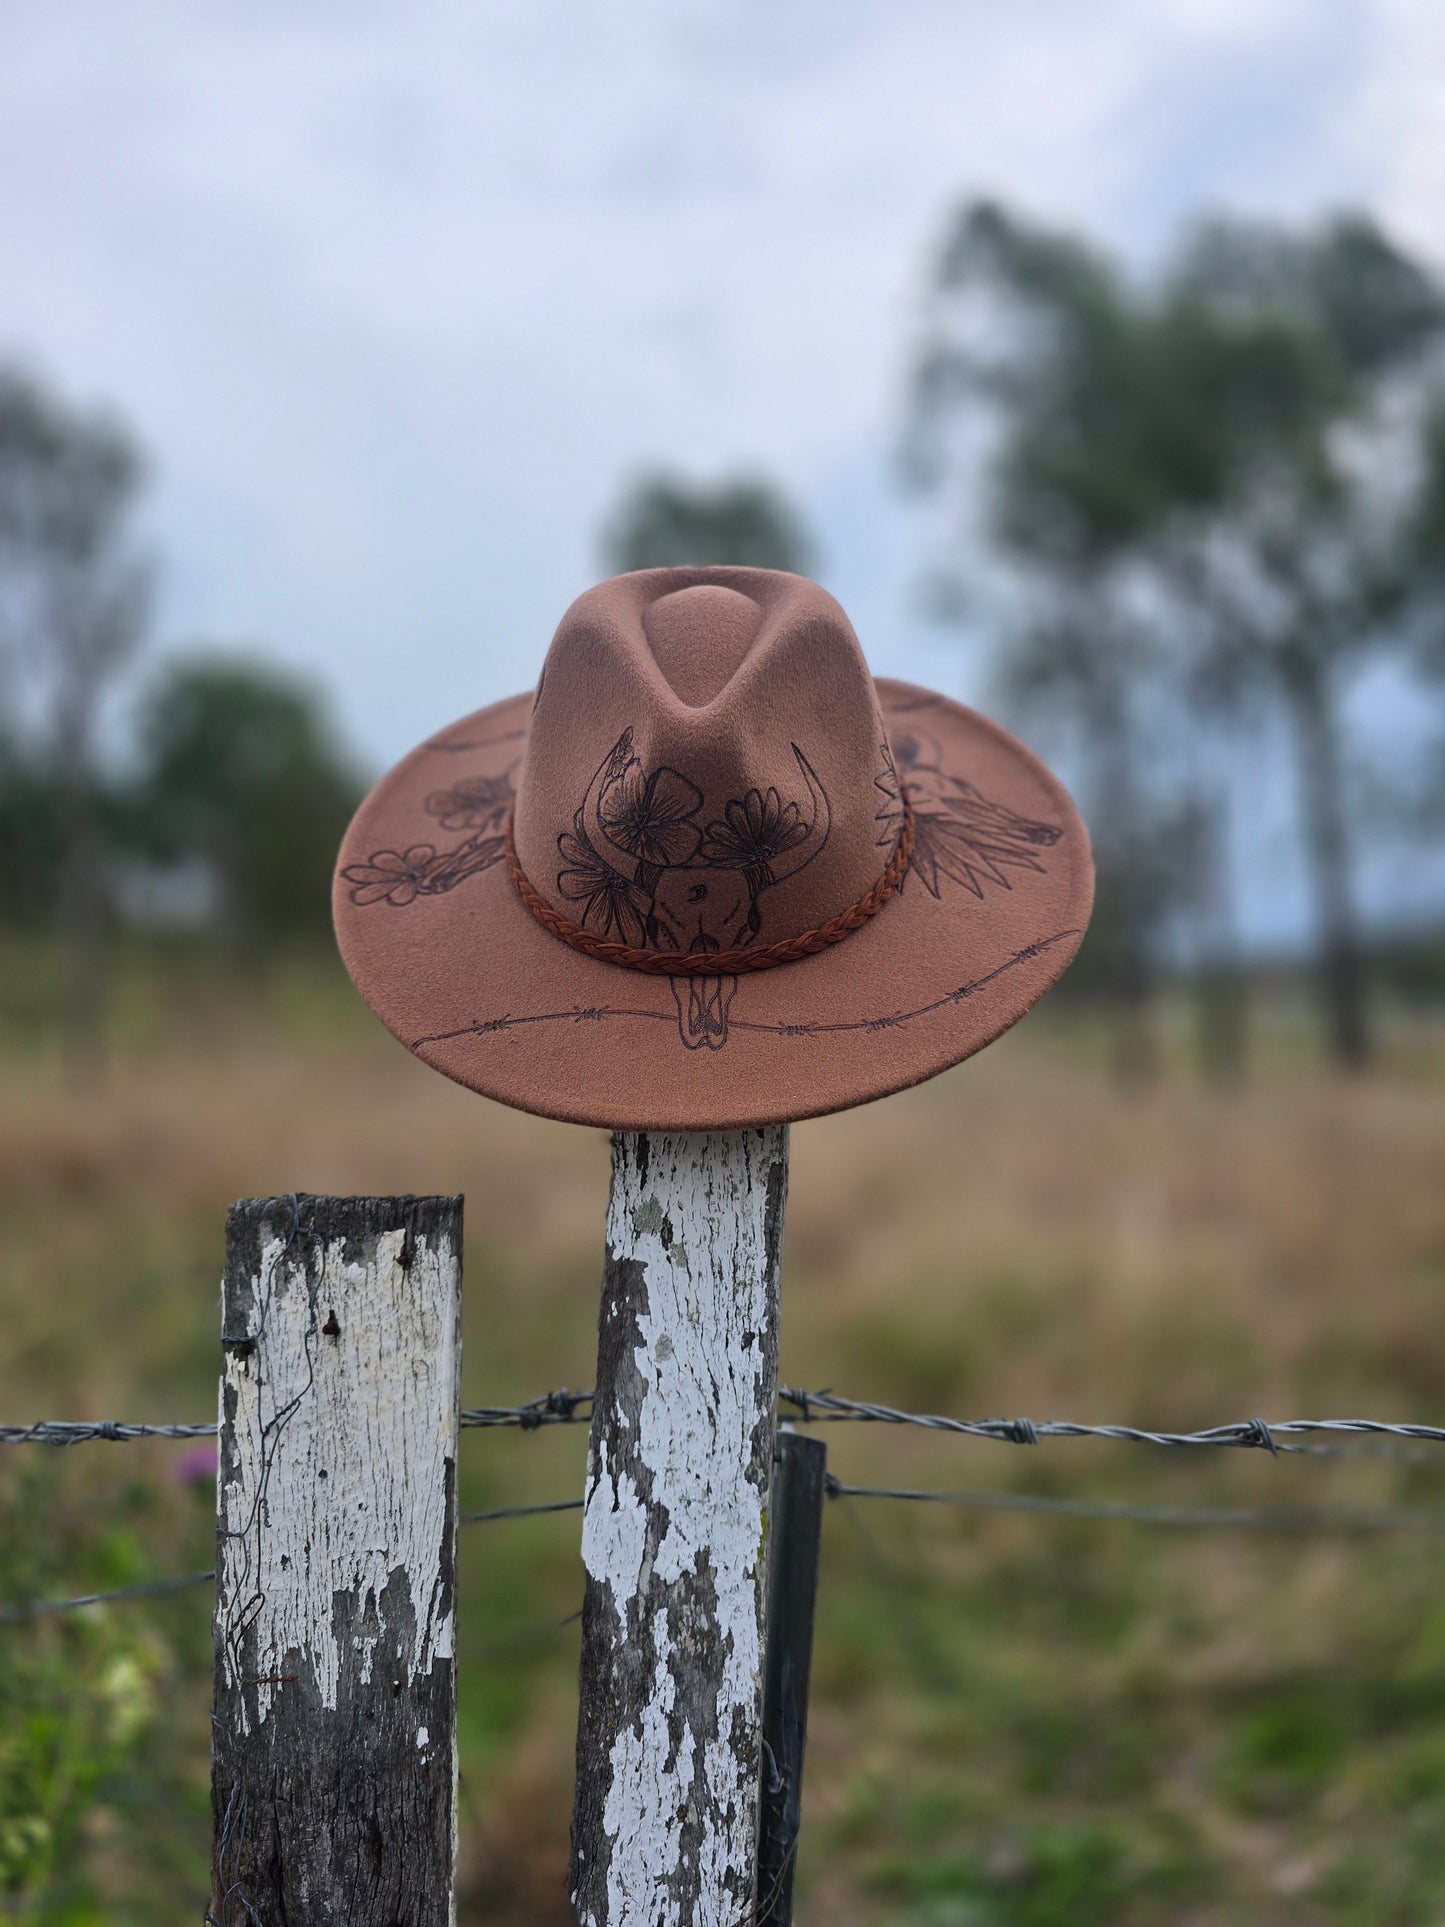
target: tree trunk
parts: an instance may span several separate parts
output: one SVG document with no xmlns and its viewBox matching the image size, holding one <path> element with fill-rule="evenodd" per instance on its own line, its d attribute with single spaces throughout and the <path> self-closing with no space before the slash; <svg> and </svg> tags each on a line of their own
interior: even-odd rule
<svg viewBox="0 0 1445 1927">
<path fill-rule="evenodd" d="M 1333 1056 L 1345 1068 L 1358 1071 L 1372 1055 L 1366 977 L 1351 883 L 1349 841 L 1345 815 L 1338 719 L 1326 677 L 1317 667 L 1296 675 L 1289 692 L 1299 770 L 1303 824 L 1315 901 L 1318 939 L 1318 969 L 1322 1007 Z"/>
<path fill-rule="evenodd" d="M 1193 871 L 1193 906 L 1196 942 L 1195 966 L 1196 1032 L 1201 1071 L 1209 1082 L 1224 1085 L 1237 1084 L 1244 1074 L 1248 1042 L 1247 992 L 1229 882 L 1227 849 L 1228 819 L 1225 794 L 1211 786 L 1209 791 L 1197 789 L 1189 807 L 1189 832 L 1186 844 Z"/>
<path fill-rule="evenodd" d="M 59 917 L 63 1048 L 68 1072 L 78 1084 L 94 1083 L 104 1066 L 108 944 L 104 846 L 90 776 L 87 727 L 79 720 L 73 726 L 62 723 L 57 764 L 57 804 L 61 862 Z"/>
<path fill-rule="evenodd" d="M 1093 826 L 1100 887 L 1097 901 L 1115 927 L 1102 933 L 1113 953 L 1104 988 L 1115 1008 L 1113 1065 L 1116 1077 L 1127 1086 L 1148 1083 L 1158 1072 L 1158 1051 L 1153 1014 L 1154 973 L 1148 947 L 1149 929 L 1147 854 L 1141 847 L 1141 807 L 1134 776 L 1127 712 L 1127 694 L 1109 682 L 1095 690 L 1091 706 L 1089 744 L 1092 756 Z"/>
</svg>

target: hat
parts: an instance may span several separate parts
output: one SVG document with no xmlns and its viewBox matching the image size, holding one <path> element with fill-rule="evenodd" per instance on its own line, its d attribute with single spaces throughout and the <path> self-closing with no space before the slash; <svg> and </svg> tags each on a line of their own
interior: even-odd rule
<svg viewBox="0 0 1445 1927">
<path fill-rule="evenodd" d="M 355 984 L 384 1023 L 421 1059 L 463 1084 L 512 1106 L 569 1121 L 626 1129 L 726 1129 L 801 1118 L 862 1103 L 929 1077 L 986 1045 L 1028 1011 L 1074 956 L 1090 911 L 1093 874 L 1086 831 L 1058 780 L 1011 735 L 966 707 L 918 687 L 872 678 L 843 609 L 815 583 L 781 571 L 720 567 L 645 570 L 611 579 L 580 597 L 563 616 L 535 691 L 484 708 L 423 743 L 385 776 L 359 808 L 340 851 L 333 898 L 338 941 Z"/>
</svg>

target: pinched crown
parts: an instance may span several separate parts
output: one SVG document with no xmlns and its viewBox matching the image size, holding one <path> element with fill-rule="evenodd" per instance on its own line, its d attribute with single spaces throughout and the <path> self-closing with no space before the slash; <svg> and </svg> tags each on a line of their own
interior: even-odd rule
<svg viewBox="0 0 1445 1927">
<path fill-rule="evenodd" d="M 708 953 L 785 940 L 815 928 L 867 894 L 884 866 L 877 780 L 888 765 L 885 733 L 871 677 L 850 624 L 833 597 L 805 578 L 739 567 L 642 571 L 610 580 L 577 599 L 558 626 L 536 695 L 516 804 L 514 831 L 517 860 L 551 909 L 598 937 L 637 949 Z"/>
</svg>

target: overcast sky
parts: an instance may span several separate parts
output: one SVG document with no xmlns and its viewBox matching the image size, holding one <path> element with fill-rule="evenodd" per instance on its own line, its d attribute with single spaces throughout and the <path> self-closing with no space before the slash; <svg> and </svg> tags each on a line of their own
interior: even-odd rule
<svg viewBox="0 0 1445 1927">
<path fill-rule="evenodd" d="M 913 317 L 949 205 L 985 189 L 1149 259 L 1205 205 L 1301 214 L 1340 204 L 1368 204 L 1406 241 L 1445 262 L 1445 7 L 1440 0 L 694 0 L 226 0 L 0 0 L 0 345 L 79 398 L 112 401 L 155 456 L 149 527 L 166 572 L 160 638 L 245 641 L 325 678 L 353 743 L 377 766 L 456 713 L 531 683 L 562 607 L 601 572 L 597 528 L 630 474 L 662 461 L 707 477 L 741 466 L 770 473 L 796 496 L 818 532 L 822 577 L 851 611 L 874 666 L 979 696 L 978 669 L 909 614 L 924 541 L 889 472 Z"/>
</svg>

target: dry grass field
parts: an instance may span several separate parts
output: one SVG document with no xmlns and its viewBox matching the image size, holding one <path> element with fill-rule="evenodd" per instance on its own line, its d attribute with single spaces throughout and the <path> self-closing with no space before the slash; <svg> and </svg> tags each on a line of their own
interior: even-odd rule
<svg viewBox="0 0 1445 1927">
<path fill-rule="evenodd" d="M 827 1517 L 798 1906 L 802 1923 L 918 1927 L 1434 1927 L 1445 1917 L 1445 1536 L 1198 1530 L 837 1499 Z M 1445 1052 L 1439 1032 L 1400 1031 L 1376 1076 L 1347 1085 L 1278 1035 L 1242 1090 L 1205 1091 L 1182 1061 L 1148 1091 L 1120 1091 L 1086 1028 L 1044 1012 L 976 1061 L 913 1094 L 795 1130 L 784 1297 L 784 1378 L 917 1409 L 1190 1426 L 1256 1414 L 1445 1418 Z M 464 1191 L 468 1240 L 464 1388 L 467 1402 L 505 1402 L 590 1381 L 608 1153 L 604 1136 L 505 1113 L 443 1082 L 384 1036 L 319 965 L 246 995 L 194 975 L 128 981 L 111 1071 L 95 1090 L 68 1089 L 38 1018 L 43 985 L 9 996 L 0 1072 L 0 1417 L 186 1418 L 213 1410 L 223 1210 L 235 1195 L 290 1191 Z M 0 1887 L 16 1917 L 59 1927 L 163 1927 L 198 1920 L 207 1858 L 208 1628 L 206 1591 L 0 1629 Z M 464 1535 L 461 1650 L 463 1922 L 563 1927 L 566 1837 L 581 1583 L 575 1516 L 473 1527 Z M 1445 1517 L 1445 1463 L 1165 1452 L 1092 1441 L 1019 1447 L 864 1426 L 828 1430 L 831 1465 L 855 1483 L 997 1489 L 1184 1504 L 1403 1505 Z M 185 1445 L 94 1445 L 63 1453 L 11 1447 L 0 1465 L 0 1586 L 10 1598 L 69 1592 L 209 1565 L 212 1491 Z M 582 1428 L 466 1437 L 463 1509 L 578 1492 L 585 1445 Z"/>
</svg>

